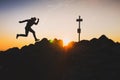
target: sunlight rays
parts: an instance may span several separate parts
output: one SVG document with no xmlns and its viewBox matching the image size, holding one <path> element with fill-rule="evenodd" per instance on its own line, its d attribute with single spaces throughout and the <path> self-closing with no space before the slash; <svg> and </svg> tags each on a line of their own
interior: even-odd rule
<svg viewBox="0 0 120 80">
<path fill-rule="evenodd" d="M 65 39 L 64 37 L 63 42 L 63 46 L 68 46 L 69 42 L 70 44 L 70 39 Z"/>
</svg>

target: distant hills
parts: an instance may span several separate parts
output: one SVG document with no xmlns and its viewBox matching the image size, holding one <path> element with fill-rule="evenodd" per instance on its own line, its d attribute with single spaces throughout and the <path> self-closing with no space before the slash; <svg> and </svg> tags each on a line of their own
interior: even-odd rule
<svg viewBox="0 0 120 80">
<path fill-rule="evenodd" d="M 120 66 L 120 43 L 116 43 L 104 35 L 102 35 L 102 36 L 97 39 L 98 38 L 94 38 L 89 41 L 87 40 L 83 40 L 80 42 L 72 42 L 67 46 L 63 47 L 63 42 L 64 41 L 55 39 L 52 41 L 48 40 L 45 38 L 40 41 L 35 43 L 36 44 L 31 44 L 27 46 L 24 46 L 20 49 L 16 47 L 9 49 L 3 52 L 0 52 L 0 79 L 3 80 L 9 80 L 7 79 L 14 80 L 61 80 L 119 80 Z"/>
</svg>

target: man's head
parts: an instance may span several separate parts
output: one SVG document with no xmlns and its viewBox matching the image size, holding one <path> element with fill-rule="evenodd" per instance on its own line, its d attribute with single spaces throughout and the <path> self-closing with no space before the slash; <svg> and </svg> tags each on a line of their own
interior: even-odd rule
<svg viewBox="0 0 120 80">
<path fill-rule="evenodd" d="M 31 20 L 36 21 L 36 17 L 32 17 Z"/>
</svg>

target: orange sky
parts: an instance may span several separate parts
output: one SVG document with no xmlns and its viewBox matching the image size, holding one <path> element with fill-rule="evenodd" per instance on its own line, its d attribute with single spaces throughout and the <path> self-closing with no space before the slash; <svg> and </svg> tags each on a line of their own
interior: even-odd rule
<svg viewBox="0 0 120 80">
<path fill-rule="evenodd" d="M 85 39 L 89 40 L 95 37 L 97 38 L 104 34 L 116 42 L 117 41 L 119 41 L 120 42 L 120 11 L 120 1 L 118 0 L 37 0 L 33 1 L 25 0 L 20 0 L 12 2 L 11 0 L 7 0 L 3 1 L 0 1 L 0 37 L 1 35 L 0 44 L 0 50 L 5 50 L 12 47 L 19 47 L 19 48 L 25 45 L 27 45 L 31 43 L 35 43 L 34 40 L 34 39 L 31 33 L 29 35 L 27 38 L 22 38 L 16 39 L 15 37 L 17 33 L 24 33 L 24 28 L 26 24 L 27 23 L 23 23 L 21 24 L 17 22 L 20 20 L 28 19 L 34 16 L 41 19 L 38 25 L 32 27 L 36 32 L 36 34 L 39 39 L 46 38 L 50 39 L 54 39 L 54 38 L 67 40 L 72 41 L 78 41 L 78 36 L 77 32 L 78 24 L 76 21 L 76 20 L 80 14 L 83 19 L 83 23 L 82 21 L 81 26 L 82 31 L 81 34 L 81 38 L 82 40 Z"/>
</svg>

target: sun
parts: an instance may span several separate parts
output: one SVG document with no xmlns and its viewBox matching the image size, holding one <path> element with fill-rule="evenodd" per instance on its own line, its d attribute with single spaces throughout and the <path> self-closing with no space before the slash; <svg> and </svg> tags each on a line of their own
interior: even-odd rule
<svg viewBox="0 0 120 80">
<path fill-rule="evenodd" d="M 67 46 L 69 44 L 70 40 L 68 39 L 63 39 L 63 46 Z"/>
</svg>

